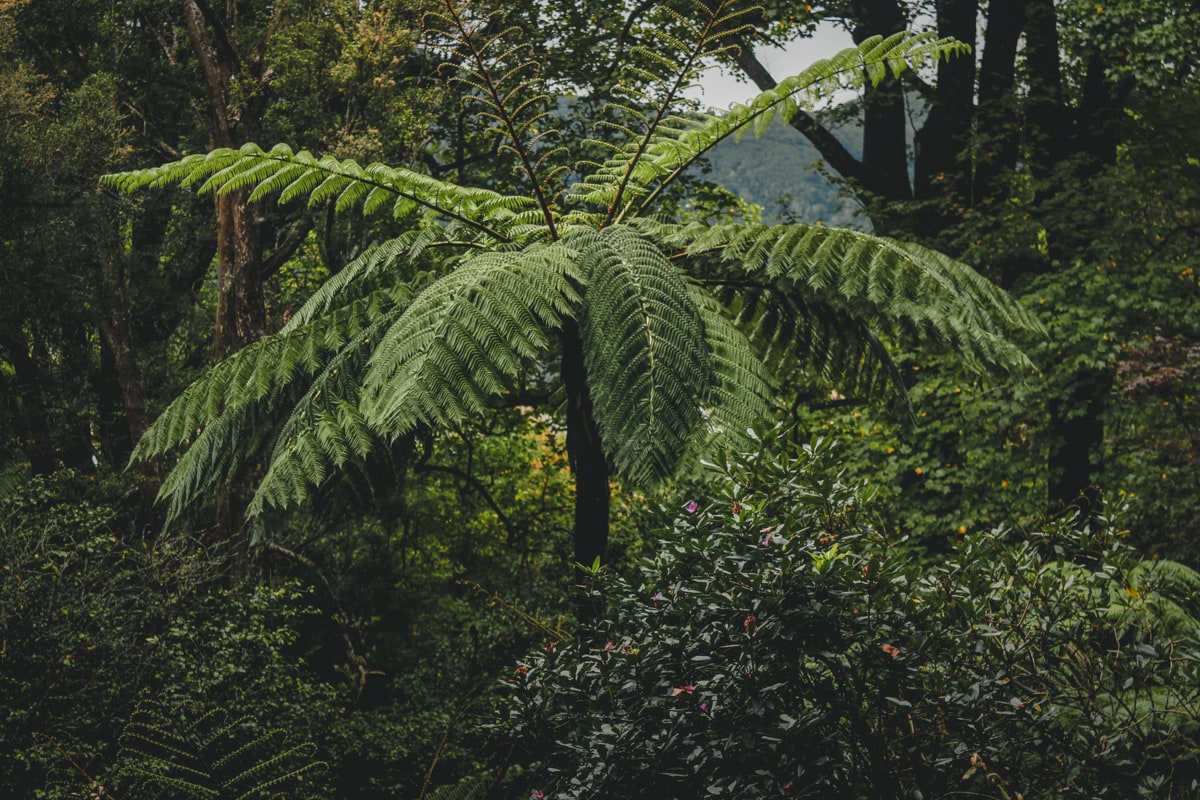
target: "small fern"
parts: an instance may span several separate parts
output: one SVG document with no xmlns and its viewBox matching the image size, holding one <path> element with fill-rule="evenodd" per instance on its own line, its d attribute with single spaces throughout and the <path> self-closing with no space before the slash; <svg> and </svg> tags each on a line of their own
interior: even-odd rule
<svg viewBox="0 0 1200 800">
<path fill-rule="evenodd" d="M 120 738 L 121 773 L 131 778 L 138 800 L 187 798 L 197 800 L 261 800 L 283 798 L 289 800 L 304 797 L 308 778 L 325 765 L 312 759 L 315 749 L 311 744 L 291 744 L 282 730 L 263 730 L 247 718 L 234 717 L 222 709 L 203 709 L 189 702 L 172 708 L 149 698 L 138 705 Z"/>
</svg>

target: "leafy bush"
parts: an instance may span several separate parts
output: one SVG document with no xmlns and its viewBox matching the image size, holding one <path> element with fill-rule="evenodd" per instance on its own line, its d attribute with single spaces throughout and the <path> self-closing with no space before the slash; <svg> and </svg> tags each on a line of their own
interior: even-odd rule
<svg viewBox="0 0 1200 800">
<path fill-rule="evenodd" d="M 530 790 L 548 797 L 942 797 L 960 793 L 978 797 L 1124 797 L 1196 791 L 1200 750 L 1200 649 L 1194 603 L 1200 575 L 1178 564 L 1138 560 L 1115 519 L 1120 507 L 1082 531 L 1066 521 L 1031 535 L 1013 536 L 1003 529 L 963 535 L 951 555 L 928 564 L 903 542 L 889 541 L 872 526 L 862 493 L 837 470 L 835 448 L 820 439 L 787 456 L 774 433 L 753 453 L 725 458 L 706 494 L 685 503 L 661 549 L 632 579 L 598 573 L 593 584 L 610 612 L 590 641 L 554 643 L 528 655 L 512 674 L 503 724 L 541 767 L 530 773 Z"/>
<path fill-rule="evenodd" d="M 0 500 L 0 797 L 77 798 L 83 786 L 129 798 L 117 765 L 118 739 L 128 720 L 136 716 L 141 690 L 150 688 L 174 709 L 196 700 L 227 706 L 249 720 L 238 730 L 248 736 L 263 736 L 280 727 L 299 740 L 310 740 L 341 711 L 341 696 L 296 656 L 298 630 L 315 615 L 310 596 L 293 582 L 233 589 L 223 586 L 227 564 L 196 542 L 182 537 L 150 541 L 131 533 L 117 500 L 65 471 L 49 479 L 38 478 Z"/>
</svg>

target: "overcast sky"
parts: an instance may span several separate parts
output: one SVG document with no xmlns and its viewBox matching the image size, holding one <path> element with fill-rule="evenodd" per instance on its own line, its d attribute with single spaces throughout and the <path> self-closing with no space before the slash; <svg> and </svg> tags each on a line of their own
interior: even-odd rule
<svg viewBox="0 0 1200 800">
<path fill-rule="evenodd" d="M 756 50 L 757 57 L 777 80 L 796 74 L 818 59 L 825 58 L 853 45 L 850 33 L 842 28 L 831 25 L 822 25 L 813 38 L 798 39 L 783 48 L 760 48 Z M 711 107 L 723 109 L 736 102 L 744 102 L 759 93 L 757 88 L 727 70 L 725 74 L 715 68 L 709 70 L 702 82 L 702 86 L 691 94 Z"/>
</svg>

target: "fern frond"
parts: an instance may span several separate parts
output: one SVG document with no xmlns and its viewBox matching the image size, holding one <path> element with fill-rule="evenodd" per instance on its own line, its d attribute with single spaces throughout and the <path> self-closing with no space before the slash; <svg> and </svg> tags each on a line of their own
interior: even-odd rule
<svg viewBox="0 0 1200 800">
<path fill-rule="evenodd" d="M 252 143 L 237 149 L 220 149 L 149 169 L 105 175 L 102 181 L 123 191 L 179 185 L 190 186 L 200 185 L 200 191 L 221 193 L 248 190 L 252 201 L 275 195 L 281 204 L 306 197 L 311 207 L 333 200 L 339 212 L 359 203 L 369 212 L 390 205 L 393 216 L 401 218 L 420 206 L 501 241 L 509 240 L 502 227 L 513 214 L 534 204 L 529 197 L 504 195 L 485 189 L 462 187 L 402 168 L 391 167 L 377 163 L 363 167 L 353 161 L 326 156 L 318 159 L 307 151 L 295 152 L 283 143 L 267 151 Z"/>
<path fill-rule="evenodd" d="M 698 76 L 704 59 L 726 39 L 736 36 L 750 25 L 741 19 L 755 12 L 750 8 L 736 9 L 731 2 L 721 0 L 711 5 L 695 1 L 701 22 L 697 24 L 666 6 L 661 10 L 689 34 L 690 42 L 685 42 L 671 33 L 667 27 L 654 28 L 653 34 L 657 47 L 634 46 L 626 70 L 634 75 L 628 86 L 644 85 L 647 90 L 637 91 L 638 99 L 651 105 L 652 111 L 643 114 L 632 105 L 612 104 L 609 109 L 622 111 L 631 121 L 618 127 L 631 133 L 635 127 L 639 131 L 595 172 L 571 190 L 576 199 L 606 206 L 604 225 L 620 222 L 625 215 L 624 210 L 646 192 L 646 186 L 658 173 L 654 167 L 656 142 L 676 138 L 691 125 L 674 112 L 675 102 Z"/>
<path fill-rule="evenodd" d="M 701 317 L 715 376 L 713 396 L 714 402 L 707 426 L 712 432 L 737 437 L 744 437 L 746 431 L 766 418 L 770 412 L 774 389 L 769 373 L 754 346 L 734 322 L 725 313 L 720 302 L 708 292 L 694 285 L 689 285 L 690 296 Z"/>
<path fill-rule="evenodd" d="M 455 783 L 436 787 L 430 790 L 425 796 L 426 800 L 481 800 L 487 795 L 489 787 L 492 781 L 492 776 L 485 774 L 467 776 Z"/>
<path fill-rule="evenodd" d="M 137 779 L 138 798 L 192 798 L 199 800 L 210 798 L 233 798 L 240 800 L 263 797 L 268 790 L 286 789 L 288 796 L 293 796 L 308 774 L 324 766 L 321 762 L 311 760 L 316 747 L 308 743 L 289 745 L 282 730 L 261 728 L 247 717 L 231 719 L 225 711 L 199 712 L 194 704 L 187 703 L 169 710 L 156 701 L 144 700 L 133 713 L 120 738 L 120 754 L 124 773 Z"/>
<path fill-rule="evenodd" d="M 1043 328 L 1031 312 L 966 265 L 918 245 L 903 243 L 850 230 L 802 225 L 770 226 L 757 224 L 681 229 L 675 241 L 689 241 L 685 253 L 695 255 L 712 252 L 733 269 L 753 277 L 773 281 L 778 289 L 809 305 L 826 304 L 840 313 L 865 322 L 881 335 L 944 346 L 960 355 L 969 366 L 1021 370 L 1032 368 L 1028 358 L 1004 336 L 1014 331 L 1041 332 Z"/>
<path fill-rule="evenodd" d="M 867 82 L 877 83 L 889 74 L 897 74 L 934 60 L 965 52 L 967 47 L 951 39 L 937 39 L 932 33 L 916 34 L 901 32 L 886 38 L 872 37 L 857 47 L 844 50 L 829 59 L 816 62 L 800 73 L 784 80 L 776 87 L 761 93 L 744 105 L 736 105 L 723 113 L 696 115 L 683 126 L 653 137 L 646 144 L 635 178 L 642 188 L 637 202 L 628 201 L 615 220 L 645 213 L 665 188 L 726 138 L 739 137 L 752 130 L 759 136 L 776 117 L 788 121 L 815 96 L 840 88 L 858 88 Z M 607 164 L 578 184 L 579 199 L 586 202 L 618 202 L 620 193 L 614 164 Z"/>
<path fill-rule="evenodd" d="M 710 402 L 713 388 L 713 369 L 704 334 L 705 329 L 685 280 L 654 244 L 625 227 L 614 227 L 589 235 L 579 235 L 570 242 L 581 250 L 580 267 L 588 282 L 580 317 L 584 356 L 595 417 L 607 452 L 620 473 L 638 481 L 658 481 L 673 475 L 684 446 L 704 420 L 704 406 Z"/>
<path fill-rule="evenodd" d="M 453 424 L 484 410 L 489 398 L 504 390 L 526 361 L 542 353 L 552 343 L 546 329 L 557 327 L 580 299 L 571 281 L 580 279 L 573 266 L 575 252 L 559 243 L 529 246 L 516 252 L 470 254 L 456 270 L 422 290 L 374 349 L 364 383 L 363 413 L 372 427 L 393 437 L 405 434 L 421 423 Z"/>
<path fill-rule="evenodd" d="M 315 376 L 309 387 L 322 385 L 321 376 L 329 371 L 331 364 L 340 364 L 360 343 L 377 338 L 379 326 L 399 313 L 411 293 L 400 284 L 385 291 L 381 289 L 344 307 L 324 314 L 305 325 L 293 327 L 252 344 L 212 368 L 172 402 L 140 439 L 131 458 L 137 459 L 164 454 L 183 444 L 188 446 L 160 486 L 159 500 L 168 500 L 167 523 L 175 521 L 186 507 L 231 477 L 263 448 L 271 411 L 298 381 Z M 355 452 L 362 450 L 360 433 L 354 431 L 347 440 Z"/>
<path fill-rule="evenodd" d="M 256 489 L 246 512 L 251 517 L 261 514 L 267 505 L 282 509 L 306 501 L 313 488 L 324 482 L 331 470 L 339 468 L 351 458 L 364 458 L 377 441 L 359 410 L 362 376 L 372 349 L 386 331 L 404 312 L 398 307 L 377 317 L 369 328 L 327 362 L 295 404 L 277 434 L 267 470 Z"/>
<path fill-rule="evenodd" d="M 843 307 L 813 301 L 800 293 L 788 291 L 772 283 L 759 284 L 742 282 L 723 288 L 719 296 L 733 315 L 734 323 L 759 350 L 765 369 L 771 374 L 790 374 L 811 376 L 824 388 L 837 390 L 846 396 L 889 397 L 908 411 L 908 399 L 902 376 L 869 319 L 860 318 Z"/>
<path fill-rule="evenodd" d="M 563 160 L 567 150 L 554 143 L 558 136 L 553 114 L 554 103 L 543 84 L 540 62 L 532 56 L 532 48 L 525 33 L 516 27 L 504 24 L 503 13 L 498 11 L 474 19 L 468 6 L 453 0 L 442 0 L 441 9 L 428 13 L 428 18 L 441 24 L 431 26 L 448 39 L 448 63 L 454 71 L 450 81 L 463 89 L 463 105 L 475 105 L 477 116 L 487 123 L 485 133 L 497 139 L 499 152 L 510 154 L 528 181 L 533 199 L 552 240 L 557 237 L 555 206 L 559 192 L 557 181 L 566 170 Z"/>
</svg>

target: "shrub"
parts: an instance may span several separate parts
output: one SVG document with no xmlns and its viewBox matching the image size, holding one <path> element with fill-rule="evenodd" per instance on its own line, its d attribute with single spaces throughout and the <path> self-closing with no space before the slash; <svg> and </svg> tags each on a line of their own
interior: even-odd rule
<svg viewBox="0 0 1200 800">
<path fill-rule="evenodd" d="M 833 445 L 818 439 L 790 455 L 773 433 L 756 452 L 728 457 L 716 466 L 705 496 L 686 501 L 657 555 L 643 562 L 634 578 L 597 572 L 593 585 L 609 612 L 590 640 L 546 644 L 515 667 L 503 724 L 540 768 L 529 773 L 531 790 L 548 797 L 945 797 L 1124 797 L 1197 791 L 1200 735 L 1200 652 L 1193 598 L 1200 576 L 1177 563 L 1141 561 L 1123 540 L 1118 506 L 1082 530 L 1066 519 L 1019 538 L 1002 529 L 962 536 L 951 555 L 929 564 L 903 542 L 889 541 L 872 526 L 862 490 L 842 479 Z"/>
</svg>

